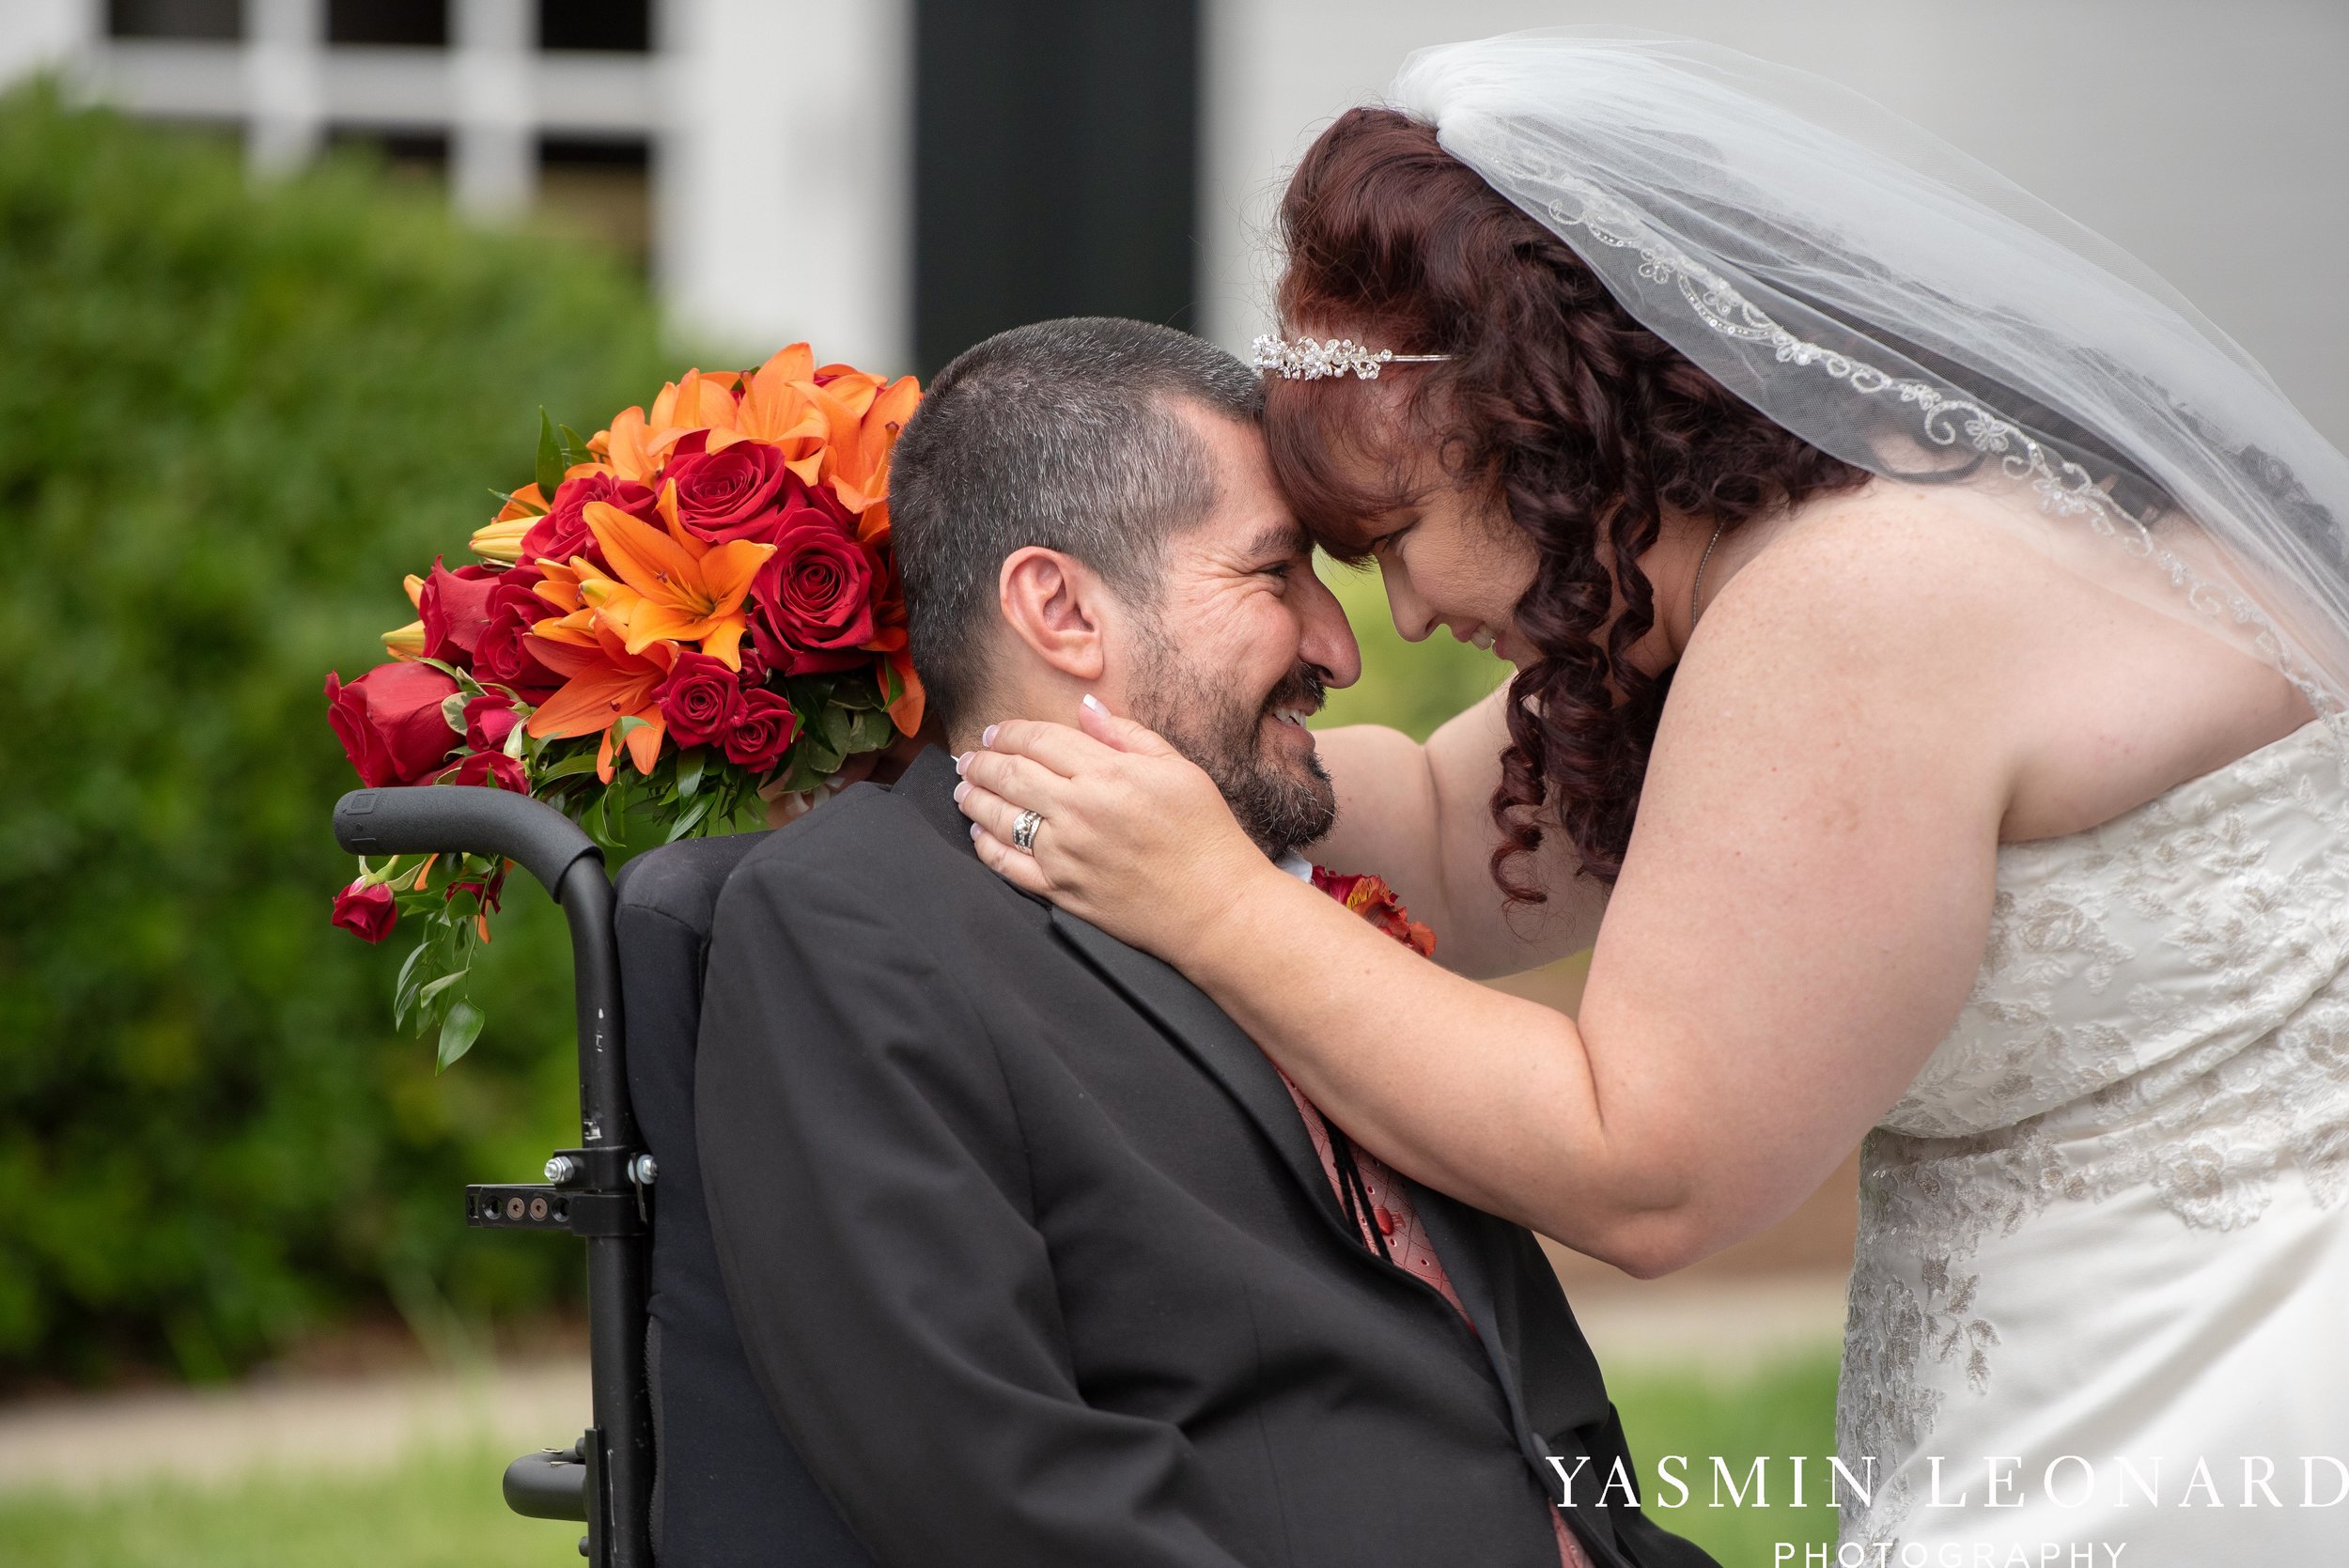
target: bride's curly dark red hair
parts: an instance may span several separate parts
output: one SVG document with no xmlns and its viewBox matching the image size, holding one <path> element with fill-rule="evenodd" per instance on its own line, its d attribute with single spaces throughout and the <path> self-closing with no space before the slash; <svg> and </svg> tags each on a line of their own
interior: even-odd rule
<svg viewBox="0 0 2349 1568">
<path fill-rule="evenodd" d="M 1301 520 L 1332 555 L 1359 561 L 1374 519 L 1416 503 L 1403 453 L 1435 452 L 1449 481 L 1488 490 L 1537 547 L 1537 572 L 1515 611 L 1518 630 L 1542 657 L 1512 680 L 1507 748 L 1491 810 L 1503 833 L 1491 871 L 1514 902 L 1540 902 L 1542 889 L 1512 875 L 1512 862 L 1541 846 L 1544 801 L 1579 853 L 1583 874 L 1611 884 L 1620 872 L 1671 672 L 1646 675 L 1626 655 L 1655 625 L 1653 588 L 1636 562 L 1658 539 L 1663 507 L 1735 528 L 1818 495 L 1854 489 L 1869 476 L 1774 424 L 1633 318 L 1568 245 L 1440 148 L 1432 127 L 1391 110 L 1352 109 L 1310 147 L 1288 185 L 1279 216 L 1287 256 L 1277 302 L 1285 334 L 1344 335 L 1398 352 L 1451 353 L 1451 361 L 1392 371 L 1381 381 L 1268 380 L 1265 424 L 1276 472 Z"/>
</svg>

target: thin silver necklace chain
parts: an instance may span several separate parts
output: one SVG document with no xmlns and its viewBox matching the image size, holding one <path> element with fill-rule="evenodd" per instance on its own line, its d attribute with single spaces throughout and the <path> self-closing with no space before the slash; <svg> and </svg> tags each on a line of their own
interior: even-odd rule
<svg viewBox="0 0 2349 1568">
<path fill-rule="evenodd" d="M 1699 613 L 1699 591 L 1705 567 L 1722 533 L 1722 526 L 1718 523 L 1692 580 L 1690 601 L 1691 631 L 1695 624 Z"/>
</svg>

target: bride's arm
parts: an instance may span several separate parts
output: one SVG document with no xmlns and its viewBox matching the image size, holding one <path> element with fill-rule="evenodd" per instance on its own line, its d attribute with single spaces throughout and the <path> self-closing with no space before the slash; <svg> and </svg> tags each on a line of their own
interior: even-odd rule
<svg viewBox="0 0 2349 1568">
<path fill-rule="evenodd" d="M 1723 594 L 1681 665 L 1578 1020 L 1437 969 L 1267 862 L 1238 832 L 1206 777 L 1143 730 L 1125 754 L 1059 726 L 1011 723 L 971 768 L 982 857 L 1006 876 L 1172 962 L 1201 986 L 1358 1141 L 1413 1176 L 1642 1276 L 1681 1266 L 1781 1219 L 1816 1187 L 1900 1094 L 1959 1014 L 1986 941 L 1999 829 L 2039 687 L 2028 655 L 2028 609 L 1995 577 L 1972 582 L 1930 550 L 1916 562 L 1877 560 L 1866 597 L 1838 569 L 1814 592 L 1784 582 L 1800 561 Z M 1013 800 L 1037 806 L 1050 823 L 1034 860 L 1006 847 Z"/>
<path fill-rule="evenodd" d="M 1338 825 L 1312 852 L 1335 871 L 1376 871 L 1391 884 L 1414 915 L 1437 932 L 1439 962 L 1458 973 L 1483 978 L 1518 972 L 1593 945 L 1608 895 L 1605 887 L 1579 877 L 1563 835 L 1555 832 L 1522 871 L 1551 891 L 1546 905 L 1508 907 L 1490 875 L 1490 857 L 1500 839 L 1488 805 L 1500 779 L 1500 755 L 1508 743 L 1504 718 L 1505 686 L 1439 727 L 1423 746 L 1397 731 L 1365 724 L 1317 732 L 1316 747 L 1338 792 Z"/>
</svg>

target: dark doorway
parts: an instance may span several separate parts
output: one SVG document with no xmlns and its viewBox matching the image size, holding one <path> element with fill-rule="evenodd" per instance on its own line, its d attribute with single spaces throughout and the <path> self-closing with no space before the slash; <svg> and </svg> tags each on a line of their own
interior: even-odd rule
<svg viewBox="0 0 2349 1568">
<path fill-rule="evenodd" d="M 1111 314 L 1193 328 L 1201 21 L 1198 0 L 915 0 L 914 345 L 922 373 L 932 374 L 962 349 L 1001 329 L 1044 317 Z"/>
<path fill-rule="evenodd" d="M 234 41 L 243 37 L 243 22 L 241 0 L 108 0 L 105 11 L 108 36 L 117 38 L 198 39 Z"/>
<path fill-rule="evenodd" d="M 643 54 L 650 50 L 650 0 L 537 0 L 539 47 L 550 50 L 575 50 Z"/>
<path fill-rule="evenodd" d="M 326 39 L 332 44 L 383 45 L 445 48 L 450 41 L 449 0 L 328 0 L 326 10 Z"/>
</svg>

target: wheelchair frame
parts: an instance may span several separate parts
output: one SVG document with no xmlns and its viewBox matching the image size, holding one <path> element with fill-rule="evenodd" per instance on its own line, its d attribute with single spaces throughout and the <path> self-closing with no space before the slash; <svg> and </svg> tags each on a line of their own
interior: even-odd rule
<svg viewBox="0 0 2349 1568">
<path fill-rule="evenodd" d="M 334 831 L 343 850 L 363 855 L 426 852 L 491 854 L 516 862 L 544 886 L 565 913 L 572 944 L 581 1093 L 581 1146 L 553 1153 L 541 1184 L 483 1184 L 467 1188 L 467 1222 L 475 1227 L 563 1232 L 586 1241 L 593 1423 L 568 1451 L 548 1450 L 516 1459 L 505 1473 L 504 1493 L 510 1509 L 527 1516 L 581 1521 L 588 1527 L 579 1551 L 597 1568 L 654 1568 L 650 1531 L 655 1452 L 646 1355 L 651 1215 L 646 1194 L 659 1174 L 640 1138 L 628 1090 L 613 885 L 597 846 L 559 810 L 535 799 L 494 789 L 415 786 L 363 789 L 344 795 L 334 809 Z"/>
</svg>

